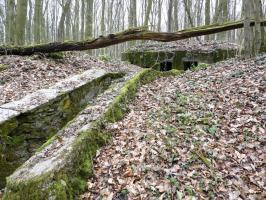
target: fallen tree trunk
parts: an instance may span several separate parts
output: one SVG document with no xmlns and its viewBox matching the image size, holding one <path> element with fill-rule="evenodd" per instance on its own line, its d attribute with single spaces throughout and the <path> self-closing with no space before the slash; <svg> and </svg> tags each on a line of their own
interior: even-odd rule
<svg viewBox="0 0 266 200">
<path fill-rule="evenodd" d="M 121 43 L 134 40 L 150 40 L 164 42 L 176 41 L 179 40 L 206 35 L 242 28 L 244 27 L 243 21 L 236 21 L 234 22 L 230 22 L 223 24 L 216 24 L 205 26 L 197 27 L 172 33 L 164 32 L 154 32 L 148 31 L 143 28 L 136 28 L 127 30 L 119 33 L 111 34 L 105 36 L 101 36 L 97 38 L 84 41 L 76 42 L 72 41 L 64 42 L 57 42 L 45 44 L 41 44 L 32 46 L 19 47 L 13 46 L 0 46 L 0 55 L 31 55 L 35 53 L 50 53 L 64 51 L 80 51 L 92 49 L 97 49 Z M 261 26 L 266 26 L 266 20 L 261 22 Z M 250 25 L 254 26 L 256 22 L 251 21 Z"/>
</svg>

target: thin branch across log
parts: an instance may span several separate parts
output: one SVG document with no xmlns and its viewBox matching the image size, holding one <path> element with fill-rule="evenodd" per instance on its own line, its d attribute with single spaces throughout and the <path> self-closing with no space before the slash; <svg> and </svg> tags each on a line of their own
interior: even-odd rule
<svg viewBox="0 0 266 200">
<path fill-rule="evenodd" d="M 101 36 L 97 38 L 89 40 L 77 42 L 72 41 L 68 42 L 57 42 L 45 44 L 41 44 L 32 46 L 21 47 L 9 46 L 0 46 L 0 55 L 31 55 L 35 53 L 48 53 L 64 51 L 80 51 L 92 49 L 97 49 L 102 48 L 121 43 L 134 40 L 150 40 L 163 42 L 167 42 L 180 40 L 189 38 L 194 37 L 206 35 L 242 28 L 244 27 L 243 21 L 236 21 L 234 22 L 230 22 L 223 24 L 213 24 L 213 25 L 197 27 L 172 33 L 164 32 L 154 32 L 148 31 L 142 28 L 136 28 L 127 30 L 119 33 L 111 34 L 107 36 Z M 261 22 L 261 26 L 266 26 L 266 20 Z M 253 20 L 250 25 L 254 27 L 255 23 Z"/>
</svg>

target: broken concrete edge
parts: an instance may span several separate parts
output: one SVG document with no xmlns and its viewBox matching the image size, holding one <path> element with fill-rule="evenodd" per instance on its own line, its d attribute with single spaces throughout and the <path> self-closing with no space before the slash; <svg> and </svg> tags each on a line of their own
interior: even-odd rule
<svg viewBox="0 0 266 200">
<path fill-rule="evenodd" d="M 19 115 L 27 113 L 32 112 L 42 106 L 49 103 L 59 97 L 69 94 L 72 90 L 80 88 L 85 85 L 92 81 L 100 80 L 104 77 L 117 78 L 121 77 L 126 74 L 121 72 L 115 73 L 108 73 L 101 69 L 98 73 L 95 73 L 95 70 L 89 70 L 80 75 L 77 75 L 71 78 L 63 80 L 55 85 L 48 89 L 42 89 L 30 94 L 19 100 L 11 102 L 6 104 L 0 105 L 0 125 L 1 129 L 0 131 L 0 135 L 8 135 L 5 130 L 5 127 L 10 127 L 8 122 L 12 122 L 12 127 L 14 127 L 14 122 L 13 124 L 14 119 L 18 117 Z M 68 86 L 62 86 L 66 84 Z"/>
<path fill-rule="evenodd" d="M 191 56 L 196 59 L 200 63 L 206 63 L 210 64 L 225 60 L 234 57 L 238 54 L 237 50 L 232 49 L 232 50 L 228 49 L 230 50 L 217 49 L 217 50 L 209 52 L 200 52 L 178 51 L 145 51 L 141 52 L 137 51 L 127 51 L 122 53 L 121 55 L 121 59 L 135 65 L 139 66 L 143 68 L 152 68 L 158 70 L 160 70 L 160 66 L 161 62 L 167 61 L 171 61 L 172 63 L 172 67 L 173 69 L 182 70 L 184 69 L 183 62 L 183 58 L 184 58 L 188 57 L 186 56 L 191 53 Z"/>
<path fill-rule="evenodd" d="M 55 99 L 50 99 L 51 95 L 48 95 L 49 99 L 39 106 L 35 108 L 30 105 L 29 109 L 24 112 L 13 111 L 8 109 L 0 108 L 0 118 L 5 120 L 0 120 L 0 189 L 2 189 L 6 184 L 5 178 L 10 175 L 20 166 L 34 154 L 39 147 L 45 142 L 59 131 L 83 109 L 96 96 L 107 89 L 112 82 L 113 81 L 124 77 L 125 73 L 121 72 L 113 73 L 106 73 L 95 74 L 97 73 L 92 74 L 93 78 L 89 78 L 89 74 L 82 78 L 75 86 L 73 90 L 68 90 L 66 86 L 63 92 L 55 92 Z M 73 85 L 68 86 L 73 88 Z M 27 103 L 32 103 L 32 100 Z"/>
<path fill-rule="evenodd" d="M 16 111 L 20 113 L 24 113 L 37 107 L 45 103 L 46 103 L 60 95 L 68 93 L 73 90 L 87 84 L 88 82 L 103 76 L 109 73 L 102 69 L 91 69 L 82 73 L 63 80 L 57 83 L 53 86 L 49 88 L 45 89 L 41 89 L 27 95 L 21 99 L 19 100 L 0 105 L 0 108 L 4 109 L 8 109 L 12 111 Z"/>
<path fill-rule="evenodd" d="M 63 199 L 74 199 L 82 192 L 86 189 L 87 179 L 93 175 L 93 159 L 95 156 L 98 149 L 108 143 L 112 137 L 110 133 L 104 132 L 104 125 L 109 122 L 114 122 L 120 120 L 127 112 L 129 103 L 133 100 L 137 92 L 141 85 L 151 82 L 157 78 L 167 76 L 176 76 L 182 73 L 182 72 L 175 70 L 163 73 L 149 69 L 144 69 L 131 79 L 127 81 L 120 91 L 119 95 L 115 98 L 111 104 L 102 115 L 88 126 L 87 130 L 83 130 L 76 138 L 72 146 L 73 151 L 71 151 L 71 155 L 67 156 L 68 162 L 67 160 L 68 166 L 59 170 L 50 171 L 25 181 L 21 180 L 15 180 L 11 178 L 7 178 L 7 184 L 4 196 L 4 200 L 31 200 L 54 199 L 62 200 Z M 55 140 L 55 137 L 50 140 Z M 49 141 L 50 144 L 53 141 Z"/>
</svg>

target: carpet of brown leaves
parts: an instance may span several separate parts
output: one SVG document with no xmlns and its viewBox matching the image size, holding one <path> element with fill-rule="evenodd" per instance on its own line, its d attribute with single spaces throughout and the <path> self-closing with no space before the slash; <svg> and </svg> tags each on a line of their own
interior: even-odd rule
<svg viewBox="0 0 266 200">
<path fill-rule="evenodd" d="M 161 51 L 165 52 L 165 51 L 169 52 L 174 51 L 185 51 L 210 52 L 215 51 L 218 49 L 236 50 L 239 49 L 239 46 L 233 43 L 231 43 L 223 41 L 203 41 L 199 42 L 196 40 L 187 39 L 189 40 L 183 40 L 171 42 L 162 43 L 160 42 L 148 42 L 148 43 L 135 46 L 134 46 L 129 50 L 140 52 L 147 51 L 151 52 L 156 51 L 156 52 Z"/>
<path fill-rule="evenodd" d="M 56 60 L 45 58 L 41 58 L 38 56 L 25 57 L 19 56 L 0 56 L 0 65 L 4 65 L 8 68 L 4 71 L 0 71 L 0 105 L 16 100 L 23 98 L 26 94 L 31 93 L 39 89 L 47 88 L 51 86 L 55 83 L 70 76 L 84 72 L 86 70 L 93 68 L 100 68 L 105 69 L 108 71 L 114 71 L 127 70 L 128 66 L 120 63 L 104 62 L 97 59 L 89 56 L 86 54 L 67 54 L 64 59 Z"/>
<path fill-rule="evenodd" d="M 266 71 L 266 67 L 251 60 L 247 61 L 230 61 L 195 72 L 188 72 L 179 77 L 161 78 L 150 84 L 142 87 L 138 93 L 136 99 L 130 106 L 130 111 L 123 120 L 114 124 L 108 125 L 107 130 L 113 133 L 114 137 L 112 142 L 98 152 L 94 162 L 94 177 L 88 180 L 88 191 L 82 195 L 81 199 L 191 199 L 266 199 Z"/>
</svg>

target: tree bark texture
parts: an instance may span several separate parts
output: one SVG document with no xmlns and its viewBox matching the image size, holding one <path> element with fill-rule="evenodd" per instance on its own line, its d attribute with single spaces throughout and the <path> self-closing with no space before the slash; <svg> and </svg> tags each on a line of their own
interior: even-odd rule
<svg viewBox="0 0 266 200">
<path fill-rule="evenodd" d="M 97 49 L 129 41 L 140 40 L 148 40 L 164 42 L 176 41 L 193 37 L 201 36 L 211 34 L 219 33 L 225 31 L 237 29 L 244 27 L 244 21 L 237 21 L 235 22 L 229 22 L 225 24 L 216 24 L 208 26 L 203 26 L 195 28 L 180 31 L 172 33 L 164 32 L 156 32 L 148 31 L 144 29 L 140 28 L 131 29 L 118 33 L 114 34 L 110 34 L 106 36 L 101 36 L 97 38 L 84 41 L 76 42 L 58 42 L 38 45 L 26 47 L 2 46 L 0 48 L 0 55 L 31 55 L 35 53 L 47 53 L 65 51 L 80 51 L 92 49 Z M 261 22 L 261 26 L 266 26 L 266 20 Z M 249 26 L 255 26 L 255 22 L 251 21 Z"/>
</svg>

